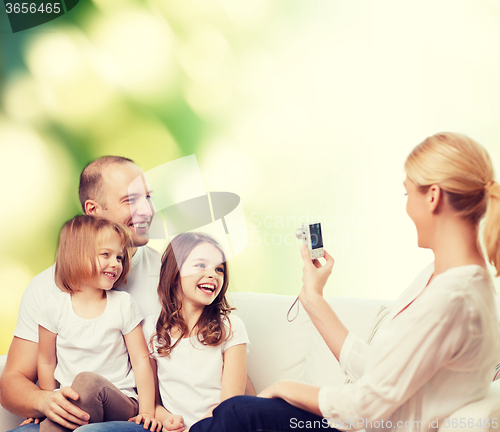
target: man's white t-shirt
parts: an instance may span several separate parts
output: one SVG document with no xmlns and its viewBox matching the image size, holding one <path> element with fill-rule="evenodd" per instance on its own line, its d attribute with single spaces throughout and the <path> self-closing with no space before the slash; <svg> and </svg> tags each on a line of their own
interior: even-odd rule
<svg viewBox="0 0 500 432">
<path fill-rule="evenodd" d="M 224 351 L 236 345 L 245 344 L 249 345 L 249 341 L 245 327 L 241 319 L 231 313 L 230 317 L 231 329 L 230 334 L 227 320 L 225 324 L 228 336 L 226 340 L 220 346 L 207 346 L 202 344 L 197 337 L 185 338 L 173 349 L 169 357 L 152 354 L 157 362 L 157 373 L 162 405 L 173 414 L 182 416 L 187 428 L 199 420 L 220 402 L 222 377 L 224 358 Z M 157 316 L 150 316 L 144 321 L 143 330 L 149 347 L 149 341 L 156 331 Z M 156 337 L 152 342 L 156 352 L 157 343 Z"/>
<path fill-rule="evenodd" d="M 135 378 L 130 363 L 127 349 L 123 336 L 134 330 L 143 319 L 137 305 L 127 292 L 106 291 L 107 300 L 105 311 L 98 317 L 90 319 L 79 317 L 74 311 L 70 294 L 60 291 L 52 295 L 39 310 L 36 317 L 38 324 L 50 331 L 57 334 L 56 342 L 57 364 L 54 374 L 55 379 L 59 382 L 61 387 L 70 386 L 78 373 L 86 371 L 97 373 L 110 381 L 127 396 L 136 398 L 135 385 Z"/>
<path fill-rule="evenodd" d="M 138 248 L 131 261 L 131 266 L 128 277 L 127 284 L 120 287 L 116 290 L 124 290 L 131 294 L 138 306 L 143 316 L 159 313 L 160 307 L 157 291 L 161 261 L 160 253 L 148 246 Z M 54 276 L 55 264 L 33 278 L 23 295 L 19 311 L 17 325 L 13 336 L 38 343 L 38 325 L 35 318 L 40 308 L 52 295 L 61 291 L 55 284 Z"/>
</svg>

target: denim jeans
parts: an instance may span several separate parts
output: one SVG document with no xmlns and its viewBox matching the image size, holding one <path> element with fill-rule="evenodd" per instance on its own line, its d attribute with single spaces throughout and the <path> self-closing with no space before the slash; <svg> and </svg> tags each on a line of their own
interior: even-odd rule
<svg viewBox="0 0 500 432">
<path fill-rule="evenodd" d="M 39 430 L 40 425 L 38 424 L 31 423 L 21 426 L 20 426 L 8 432 L 38 432 Z"/>
<path fill-rule="evenodd" d="M 213 412 L 213 417 L 201 420 L 191 427 L 190 432 L 272 432 L 295 431 L 327 431 L 332 432 L 337 430 L 330 427 L 327 420 L 319 416 L 295 407 L 280 399 L 266 399 L 250 396 L 237 396 L 222 402 Z"/>
<path fill-rule="evenodd" d="M 117 421 L 108 422 L 94 423 L 79 427 L 77 430 L 83 432 L 144 432 L 143 423 L 138 425 L 133 422 Z M 32 423 L 17 428 L 9 432 L 39 432 L 39 426 Z"/>
</svg>

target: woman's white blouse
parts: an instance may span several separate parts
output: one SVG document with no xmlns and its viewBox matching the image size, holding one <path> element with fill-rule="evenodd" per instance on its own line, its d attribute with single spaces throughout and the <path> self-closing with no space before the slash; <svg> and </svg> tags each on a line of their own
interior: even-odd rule
<svg viewBox="0 0 500 432">
<path fill-rule="evenodd" d="M 401 296 L 379 330 L 370 346 L 351 333 L 347 337 L 340 353 L 340 366 L 356 383 L 339 387 L 321 387 L 319 394 L 319 407 L 324 417 L 330 419 L 330 424 L 341 430 L 355 430 L 365 428 L 369 431 L 388 430 L 421 431 L 434 431 L 445 422 L 445 418 L 462 406 L 485 396 L 488 391 L 499 355 L 499 327 L 492 282 L 486 270 L 476 265 L 456 267 L 438 275 L 426 286 L 434 270 L 432 263 L 415 280 Z"/>
</svg>

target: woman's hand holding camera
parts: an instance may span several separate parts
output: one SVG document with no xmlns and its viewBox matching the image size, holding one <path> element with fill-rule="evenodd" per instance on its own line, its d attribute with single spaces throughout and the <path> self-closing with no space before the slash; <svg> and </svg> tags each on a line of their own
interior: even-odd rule
<svg viewBox="0 0 500 432">
<path fill-rule="evenodd" d="M 302 282 L 303 280 L 303 286 L 299 296 L 300 300 L 303 304 L 312 296 L 318 295 L 323 297 L 323 289 L 332 271 L 334 263 L 334 260 L 325 250 L 324 255 L 326 262 L 323 266 L 318 259 L 311 261 L 310 253 L 306 245 L 301 246 L 301 253 L 304 264 Z"/>
<path fill-rule="evenodd" d="M 324 250 L 324 257 L 326 262 L 323 266 L 317 259 L 312 262 L 307 246 L 303 246 L 301 249 L 302 258 L 304 262 L 303 273 L 303 286 L 299 298 L 315 326 L 318 330 L 330 349 L 337 359 L 339 359 L 341 349 L 348 332 L 348 331 L 323 297 L 323 289 L 332 271 L 334 263 L 334 259 Z"/>
</svg>

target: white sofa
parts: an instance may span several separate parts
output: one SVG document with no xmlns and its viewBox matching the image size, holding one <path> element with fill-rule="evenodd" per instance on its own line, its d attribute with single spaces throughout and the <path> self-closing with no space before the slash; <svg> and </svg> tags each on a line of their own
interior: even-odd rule
<svg viewBox="0 0 500 432">
<path fill-rule="evenodd" d="M 245 323 L 251 343 L 248 361 L 248 373 L 258 392 L 279 379 L 293 379 L 307 382 L 316 385 L 342 385 L 345 381 L 345 376 L 335 359 L 311 323 L 302 306 L 294 322 L 287 322 L 287 312 L 295 298 L 291 296 L 285 296 L 269 294 L 241 293 L 232 293 L 230 302 L 238 309 L 234 313 L 240 317 Z M 486 398 L 463 407 L 451 415 L 448 427 L 442 422 L 438 432 L 463 431 L 500 431 L 500 427 L 484 427 L 486 418 L 492 423 L 494 418 L 500 423 L 500 379 L 492 384 L 489 394 Z M 328 300 L 331 305 L 348 328 L 360 337 L 367 339 L 373 326 L 375 318 L 382 305 L 388 302 L 335 297 Z M 0 432 L 4 432 L 18 425 L 21 419 L 1 409 L 0 414 Z M 6 358 L 2 355 L 0 362 L 1 371 Z M 474 419 L 474 427 L 469 427 L 469 419 Z M 295 316 L 295 308 L 290 315 Z M 477 426 L 481 420 L 481 426 Z"/>
</svg>

